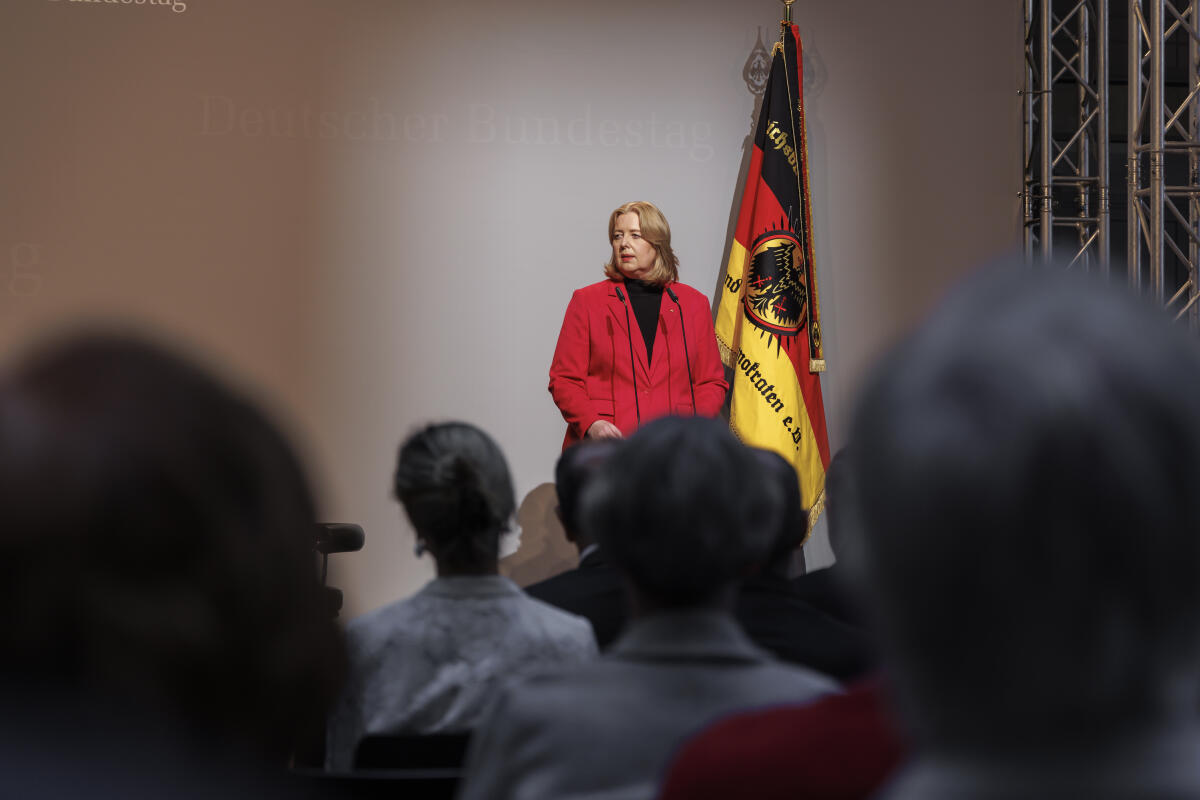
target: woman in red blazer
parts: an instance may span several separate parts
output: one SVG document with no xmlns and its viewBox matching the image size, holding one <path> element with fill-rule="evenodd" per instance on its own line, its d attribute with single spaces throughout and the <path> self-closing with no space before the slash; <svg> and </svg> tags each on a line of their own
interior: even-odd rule
<svg viewBox="0 0 1200 800">
<path fill-rule="evenodd" d="M 638 201 L 624 204 L 612 212 L 608 226 L 613 255 L 605 267 L 606 280 L 575 291 L 568 305 L 550 369 L 549 391 L 568 424 L 563 449 L 583 438 L 619 438 L 633 432 L 640 424 L 664 415 L 718 415 L 728 388 L 718 351 L 709 302 L 705 295 L 678 281 L 678 260 L 670 247 L 670 230 L 664 216 L 653 204 Z"/>
</svg>

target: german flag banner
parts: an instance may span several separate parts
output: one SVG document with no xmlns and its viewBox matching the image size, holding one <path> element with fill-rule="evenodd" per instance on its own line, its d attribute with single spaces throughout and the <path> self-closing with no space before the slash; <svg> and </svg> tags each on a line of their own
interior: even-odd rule
<svg viewBox="0 0 1200 800">
<path fill-rule="evenodd" d="M 745 444 L 777 451 L 796 467 L 802 498 L 814 523 L 824 506 L 824 476 L 830 457 L 819 372 L 824 371 L 813 248 L 802 86 L 801 44 L 797 26 L 783 23 L 781 41 L 776 44 L 755 135 L 749 172 L 743 193 L 716 320 L 716 333 L 725 365 L 733 369 L 730 416 L 731 429 Z"/>
</svg>

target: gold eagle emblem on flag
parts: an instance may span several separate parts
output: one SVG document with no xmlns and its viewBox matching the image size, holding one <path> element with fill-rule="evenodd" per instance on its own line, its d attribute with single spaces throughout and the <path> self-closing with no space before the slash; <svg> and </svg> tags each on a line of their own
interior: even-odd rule
<svg viewBox="0 0 1200 800">
<path fill-rule="evenodd" d="M 789 337 L 794 336 L 803 328 L 807 319 L 808 293 L 805 277 L 806 269 L 804 250 L 795 234 L 786 230 L 773 230 L 761 234 L 752 245 L 749 272 L 744 300 L 746 316 L 755 326 L 773 335 Z"/>
</svg>

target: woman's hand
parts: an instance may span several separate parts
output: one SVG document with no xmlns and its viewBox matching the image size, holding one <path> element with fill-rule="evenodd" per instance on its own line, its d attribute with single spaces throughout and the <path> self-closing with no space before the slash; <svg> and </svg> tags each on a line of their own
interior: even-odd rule
<svg viewBox="0 0 1200 800">
<path fill-rule="evenodd" d="M 612 423 L 606 420 L 601 419 L 596 421 L 590 426 L 585 434 L 587 438 L 596 439 L 619 439 L 623 438 L 621 431 Z"/>
</svg>

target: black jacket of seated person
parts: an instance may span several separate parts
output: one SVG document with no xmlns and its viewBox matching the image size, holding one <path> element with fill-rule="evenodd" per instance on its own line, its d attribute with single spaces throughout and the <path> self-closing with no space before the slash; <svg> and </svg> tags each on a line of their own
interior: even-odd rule
<svg viewBox="0 0 1200 800">
<path fill-rule="evenodd" d="M 805 600 L 797 582 L 786 577 L 794 550 L 801 545 L 808 530 L 808 512 L 802 506 L 795 469 L 787 460 L 772 451 L 756 450 L 756 455 L 784 497 L 784 511 L 772 548 L 760 570 L 742 582 L 735 608 L 735 615 L 751 639 L 783 660 L 808 667 L 844 681 L 863 676 L 874 667 L 875 661 L 870 642 L 863 631 L 832 618 Z"/>
<path fill-rule="evenodd" d="M 863 615 L 849 590 L 843 584 L 843 570 L 839 565 L 835 564 L 830 566 L 797 576 L 790 580 L 798 597 L 827 616 L 852 628 L 861 629 L 865 627 Z"/>
<path fill-rule="evenodd" d="M 877 662 L 871 642 L 863 631 L 830 617 L 806 601 L 791 579 L 772 573 L 764 573 L 747 579 L 742 585 L 735 609 L 735 616 L 753 641 L 782 660 L 808 667 L 846 682 L 862 677 L 873 670 Z"/>
<path fill-rule="evenodd" d="M 607 649 L 624 627 L 628 614 L 626 590 L 618 571 L 607 559 L 592 536 L 580 524 L 579 507 L 583 489 L 619 446 L 613 440 L 586 440 L 565 450 L 555 464 L 555 480 L 558 503 L 557 513 L 564 529 L 564 536 L 580 550 L 580 563 L 577 567 L 526 587 L 525 591 L 531 596 L 569 612 L 587 618 L 591 624 L 599 649 Z"/>
<path fill-rule="evenodd" d="M 531 596 L 569 612 L 587 618 L 592 625 L 598 647 L 604 651 L 615 640 L 624 626 L 628 616 L 626 595 L 620 574 L 605 558 L 597 547 L 583 556 L 578 567 L 526 587 L 525 591 Z"/>
</svg>

